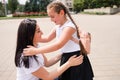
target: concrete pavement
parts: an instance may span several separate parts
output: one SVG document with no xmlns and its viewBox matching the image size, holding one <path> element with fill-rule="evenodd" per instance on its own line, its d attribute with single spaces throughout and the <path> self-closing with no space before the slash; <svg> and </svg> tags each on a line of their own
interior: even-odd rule
<svg viewBox="0 0 120 80">
<path fill-rule="evenodd" d="M 119 80 L 120 78 L 120 39 L 120 15 L 100 15 L 102 16 L 94 15 L 82 15 L 78 14 L 76 15 L 72 15 L 77 23 L 82 29 L 88 31 L 92 34 L 91 53 L 88 55 L 90 59 L 94 72 L 95 75 L 94 80 Z M 16 38 L 17 30 L 18 26 L 22 19 L 13 19 L 9 20 L 0 20 L 0 80 L 16 80 L 16 69 L 14 63 L 14 58 L 16 42 Z M 45 35 L 49 33 L 52 28 L 54 27 L 54 23 L 51 22 L 49 18 L 35 18 L 43 31 Z M 55 53 L 59 53 L 59 51 L 56 51 L 46 55 L 49 59 L 50 57 L 55 55 Z M 59 63 L 55 65 L 47 69 L 50 71 L 57 67 Z M 47 45 L 45 44 L 40 44 L 43 45 Z M 51 43 L 55 41 L 50 42 Z"/>
</svg>

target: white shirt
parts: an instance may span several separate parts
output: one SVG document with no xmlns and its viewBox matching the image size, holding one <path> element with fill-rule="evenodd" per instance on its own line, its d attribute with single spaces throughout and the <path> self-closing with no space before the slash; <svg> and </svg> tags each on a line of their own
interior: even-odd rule
<svg viewBox="0 0 120 80">
<path fill-rule="evenodd" d="M 38 63 L 34 58 L 30 58 L 29 62 L 30 60 L 30 68 L 25 68 L 24 66 L 18 67 L 17 68 L 17 80 L 38 80 L 40 79 L 35 76 L 31 74 L 33 73 L 31 72 L 34 72 L 40 68 L 40 67 L 44 66 L 44 59 L 42 55 L 40 54 L 36 55 L 37 57 Z"/>
<path fill-rule="evenodd" d="M 79 45 L 74 42 L 75 41 L 70 40 L 61 48 L 61 52 L 64 53 L 72 52 L 80 50 L 80 49 Z M 72 27 L 72 28 L 76 29 L 75 26 L 71 21 L 67 20 L 62 26 L 56 26 L 56 37 L 59 41 L 59 38 L 64 28 L 68 27 Z M 76 32 L 71 36 L 73 37 L 77 39 L 78 39 L 77 34 L 77 32 Z M 69 35 L 69 34 L 68 33 L 68 35 Z"/>
</svg>

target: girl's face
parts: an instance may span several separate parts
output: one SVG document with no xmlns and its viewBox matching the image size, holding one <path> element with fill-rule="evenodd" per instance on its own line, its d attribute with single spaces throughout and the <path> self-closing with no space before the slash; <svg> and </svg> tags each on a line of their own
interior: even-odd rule
<svg viewBox="0 0 120 80">
<path fill-rule="evenodd" d="M 53 8 L 51 8 L 47 10 L 48 16 L 50 16 L 51 20 L 52 21 L 57 25 L 63 24 L 62 23 L 62 18 L 63 16 L 60 11 L 59 15 L 57 12 L 55 12 Z"/>
<path fill-rule="evenodd" d="M 34 46 L 36 46 L 39 41 L 40 43 L 41 37 L 43 33 L 40 29 L 39 25 L 37 24 L 34 36 L 33 41 Z"/>
</svg>

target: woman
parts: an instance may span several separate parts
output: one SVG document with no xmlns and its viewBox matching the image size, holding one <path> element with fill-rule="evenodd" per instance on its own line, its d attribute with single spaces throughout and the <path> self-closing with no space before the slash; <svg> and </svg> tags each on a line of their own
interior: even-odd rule
<svg viewBox="0 0 120 80">
<path fill-rule="evenodd" d="M 60 54 L 56 55 L 55 57 L 50 59 L 51 60 L 47 60 L 47 58 L 43 55 L 45 54 L 39 54 L 31 56 L 24 56 L 23 53 L 23 49 L 27 47 L 27 45 L 31 45 L 37 48 L 38 46 L 39 48 L 39 46 L 38 42 L 39 43 L 41 38 L 42 32 L 39 27 L 39 26 L 36 21 L 37 20 L 26 19 L 22 21 L 19 26 L 17 36 L 17 43 L 15 57 L 15 64 L 17 68 L 17 80 L 40 80 L 38 79 L 47 80 L 53 80 L 63 73 L 66 70 L 72 66 L 76 66 L 81 64 L 83 60 L 83 56 L 77 56 L 79 57 L 74 56 L 70 57 L 70 58 L 65 64 L 53 71 L 49 72 L 45 69 L 45 66 L 48 67 L 54 64 L 58 61 L 60 60 L 61 56 Z"/>
</svg>

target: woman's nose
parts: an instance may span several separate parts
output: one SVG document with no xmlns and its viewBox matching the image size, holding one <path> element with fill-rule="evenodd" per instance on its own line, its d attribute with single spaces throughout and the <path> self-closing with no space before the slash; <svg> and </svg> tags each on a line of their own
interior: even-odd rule
<svg viewBox="0 0 120 80">
<path fill-rule="evenodd" d="M 41 33 L 42 34 L 43 34 L 42 30 Z"/>
</svg>

